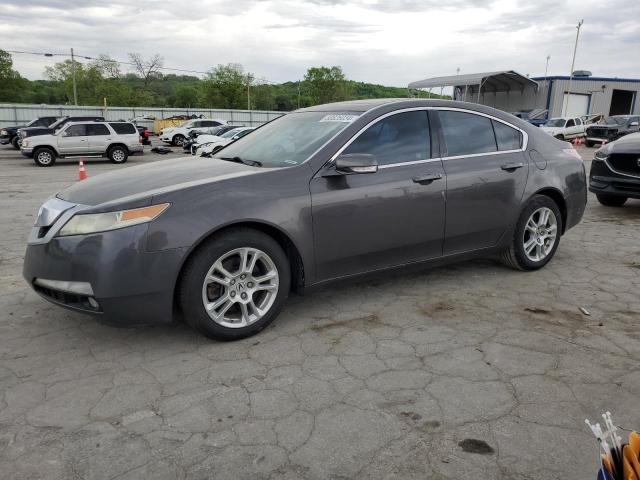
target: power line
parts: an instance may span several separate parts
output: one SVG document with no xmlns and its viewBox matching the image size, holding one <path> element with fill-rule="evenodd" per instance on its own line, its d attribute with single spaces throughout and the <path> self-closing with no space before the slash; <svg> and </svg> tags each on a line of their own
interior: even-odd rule
<svg viewBox="0 0 640 480">
<path fill-rule="evenodd" d="M 112 63 L 116 63 L 121 65 L 136 66 L 136 63 L 116 60 L 109 57 L 103 58 L 99 58 L 83 55 L 74 54 L 74 58 L 80 58 L 88 60 L 101 61 Z M 13 54 L 23 54 L 50 57 L 58 56 L 65 57 L 71 57 L 71 55 L 66 53 L 35 52 L 29 51 L 4 50 L 7 52 Z M 155 67 L 160 70 L 175 71 L 177 72 L 190 73 L 205 75 L 211 72 L 203 71 L 180 68 L 166 67 Z M 253 82 L 257 80 L 263 83 L 276 85 L 282 83 L 269 80 L 264 77 L 252 77 Z M 140 64 L 144 67 L 151 66 L 148 64 Z"/>
</svg>

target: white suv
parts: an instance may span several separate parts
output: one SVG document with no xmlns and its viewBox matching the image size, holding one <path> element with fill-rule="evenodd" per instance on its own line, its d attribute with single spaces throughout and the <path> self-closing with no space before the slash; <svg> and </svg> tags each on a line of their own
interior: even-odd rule
<svg viewBox="0 0 640 480">
<path fill-rule="evenodd" d="M 43 167 L 53 166 L 57 157 L 90 156 L 108 157 L 113 163 L 123 163 L 127 161 L 129 154 L 143 153 L 143 146 L 140 142 L 140 135 L 134 124 L 129 122 L 69 122 L 60 130 L 53 134 L 28 137 L 23 140 L 21 146 L 21 153 L 25 156 L 33 158 L 36 164 Z"/>
<path fill-rule="evenodd" d="M 189 136 L 189 132 L 194 129 L 219 126 L 227 123 L 227 120 L 217 119 L 193 119 L 185 122 L 177 127 L 169 127 L 162 129 L 159 135 L 160 139 L 161 140 L 176 146 L 182 146 L 184 142 Z"/>
<path fill-rule="evenodd" d="M 586 126 L 581 118 L 565 118 L 559 117 L 548 120 L 545 124 L 541 126 L 542 130 L 561 140 L 568 140 L 573 138 L 584 137 L 586 136 Z"/>
</svg>

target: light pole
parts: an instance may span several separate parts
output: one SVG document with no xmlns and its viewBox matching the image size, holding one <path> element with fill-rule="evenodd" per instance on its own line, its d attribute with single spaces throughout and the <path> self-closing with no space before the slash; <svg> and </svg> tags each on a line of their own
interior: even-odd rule
<svg viewBox="0 0 640 480">
<path fill-rule="evenodd" d="M 547 79 L 549 63 L 551 56 L 549 55 L 547 55 L 546 59 L 545 76 L 545 80 Z"/>
<path fill-rule="evenodd" d="M 580 30 L 584 20 L 582 20 L 578 23 L 577 27 L 576 37 L 574 47 L 572 60 L 571 64 L 567 95 L 563 107 L 562 116 L 565 117 L 571 92 L 572 80 L 578 43 Z"/>
<path fill-rule="evenodd" d="M 72 81 L 73 87 L 74 103 L 77 107 L 78 103 L 77 93 L 76 80 L 76 71 L 74 53 L 73 48 L 71 48 L 72 71 Z"/>
</svg>

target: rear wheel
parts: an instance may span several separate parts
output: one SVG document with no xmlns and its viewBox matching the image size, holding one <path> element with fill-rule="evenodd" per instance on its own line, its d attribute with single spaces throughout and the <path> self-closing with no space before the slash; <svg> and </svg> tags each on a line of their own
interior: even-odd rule
<svg viewBox="0 0 640 480">
<path fill-rule="evenodd" d="M 272 322 L 279 313 L 288 295 L 290 284 L 290 268 L 288 258 L 278 243 L 272 238 L 261 232 L 246 228 L 236 228 L 214 237 L 198 248 L 187 262 L 180 281 L 179 300 L 187 323 L 208 337 L 224 340 L 235 340 L 256 334 Z"/>
<path fill-rule="evenodd" d="M 623 206 L 626 202 L 628 198 L 627 197 L 611 195 L 603 195 L 599 194 L 596 195 L 598 200 L 602 205 L 612 207 L 619 207 Z"/>
<path fill-rule="evenodd" d="M 11 141 L 12 146 L 16 149 L 20 149 L 21 147 L 22 139 L 20 138 L 21 137 L 17 135 L 13 137 Z"/>
<path fill-rule="evenodd" d="M 55 153 L 52 148 L 46 147 L 41 147 L 36 149 L 33 156 L 34 161 L 38 166 L 43 167 L 47 167 L 52 166 L 55 162 L 56 157 Z"/>
<path fill-rule="evenodd" d="M 185 141 L 185 137 L 181 134 L 176 134 L 172 139 L 172 144 L 176 146 L 181 146 L 183 145 Z"/>
<path fill-rule="evenodd" d="M 116 145 L 109 148 L 108 153 L 108 157 L 112 162 L 117 164 L 126 162 L 128 158 L 129 151 L 125 147 L 120 145 Z"/>
<path fill-rule="evenodd" d="M 510 246 L 502 252 L 502 259 L 505 264 L 513 268 L 521 270 L 536 270 L 547 264 L 554 255 L 558 246 L 562 229 L 562 216 L 556 203 L 549 197 L 542 195 L 535 195 L 524 207 L 518 220 Z"/>
</svg>

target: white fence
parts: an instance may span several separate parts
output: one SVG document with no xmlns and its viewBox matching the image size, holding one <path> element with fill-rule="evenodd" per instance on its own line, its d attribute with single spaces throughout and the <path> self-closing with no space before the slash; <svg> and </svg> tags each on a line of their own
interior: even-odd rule
<svg viewBox="0 0 640 480">
<path fill-rule="evenodd" d="M 233 123 L 249 126 L 258 126 L 282 115 L 285 112 L 271 111 L 243 110 L 209 109 L 174 108 L 120 107 L 80 106 L 57 105 L 17 104 L 0 104 L 0 127 L 23 125 L 35 118 L 43 116 L 102 116 L 107 120 L 113 121 L 118 120 L 136 120 L 137 125 L 146 126 L 152 131 L 154 121 L 142 119 L 141 117 L 152 117 L 156 119 L 161 119 L 171 117 L 175 115 L 193 115 L 216 119 L 223 119 Z"/>
</svg>

